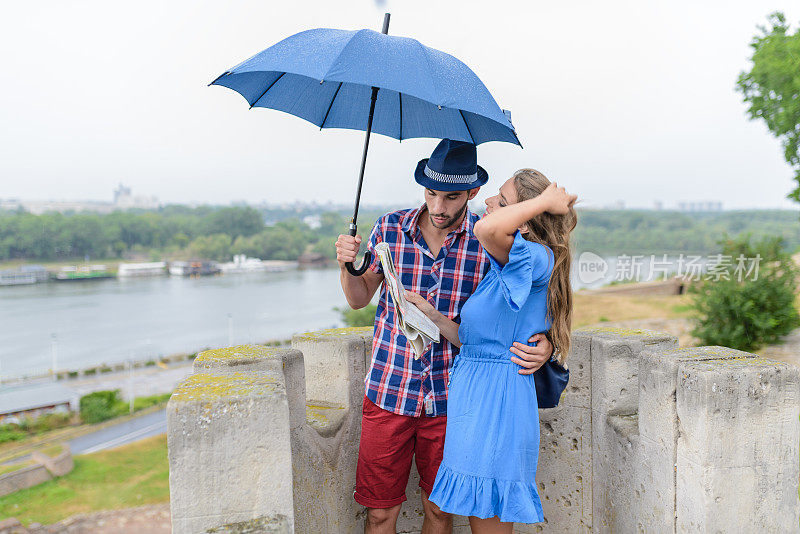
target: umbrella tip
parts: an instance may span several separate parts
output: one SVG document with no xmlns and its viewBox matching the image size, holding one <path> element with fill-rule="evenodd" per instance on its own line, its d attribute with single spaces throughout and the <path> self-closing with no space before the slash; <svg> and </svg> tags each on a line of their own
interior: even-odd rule
<svg viewBox="0 0 800 534">
<path fill-rule="evenodd" d="M 216 78 L 210 83 L 209 82 L 208 86 L 214 85 L 218 80 L 227 75 L 231 73 L 228 71 L 226 71 Z"/>
</svg>

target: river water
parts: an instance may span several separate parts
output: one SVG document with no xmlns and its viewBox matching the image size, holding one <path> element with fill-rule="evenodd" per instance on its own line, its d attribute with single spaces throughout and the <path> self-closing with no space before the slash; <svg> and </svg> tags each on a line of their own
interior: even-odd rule
<svg viewBox="0 0 800 534">
<path fill-rule="evenodd" d="M 52 368 L 54 353 L 56 369 L 77 369 L 104 363 L 111 364 L 131 359 L 145 360 L 180 352 L 194 352 L 204 348 L 288 338 L 296 333 L 342 325 L 340 315 L 334 308 L 347 306 L 340 287 L 338 269 L 314 269 L 272 273 L 235 274 L 198 278 L 167 276 L 147 278 L 113 279 L 79 282 L 43 283 L 26 286 L 0 287 L 0 380 L 13 376 L 45 374 Z M 607 283 L 611 277 L 588 283 L 579 277 L 581 267 L 575 257 L 572 271 L 574 289 Z M 615 257 L 605 256 L 610 273 L 614 272 Z M 645 268 L 638 279 L 645 280 L 650 278 Z"/>
<path fill-rule="evenodd" d="M 0 287 L 0 377 L 47 373 L 52 366 L 54 350 L 57 369 L 74 369 L 104 363 L 148 359 L 179 352 L 192 352 L 204 348 L 288 338 L 294 333 L 317 329 L 341 326 L 340 314 L 332 308 L 346 305 L 338 280 L 338 269 L 325 269 L 188 278 L 172 276 L 75 282 L 43 283 L 26 286 Z"/>
</svg>

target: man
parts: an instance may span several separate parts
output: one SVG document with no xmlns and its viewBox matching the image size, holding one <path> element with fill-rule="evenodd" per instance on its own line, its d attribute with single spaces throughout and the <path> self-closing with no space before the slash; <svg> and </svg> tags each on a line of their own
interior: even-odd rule
<svg viewBox="0 0 800 534">
<path fill-rule="evenodd" d="M 371 364 L 367 375 L 354 499 L 367 508 L 365 532 L 369 534 L 394 533 L 414 457 L 419 472 L 424 514 L 423 533 L 452 533 L 452 518 L 428 500 L 442 457 L 446 420 L 447 389 L 450 369 L 457 350 L 445 339 L 430 345 L 418 361 L 395 319 L 395 308 L 387 290 L 381 266 L 374 249 L 378 242 L 386 242 L 390 247 L 398 276 L 404 287 L 423 296 L 441 312 L 458 323 L 461 307 L 489 269 L 489 260 L 471 230 L 478 217 L 466 207 L 489 177 L 477 163 L 476 148 L 473 144 L 443 139 L 429 158 L 419 161 L 414 179 L 425 188 L 425 204 L 419 208 L 403 210 L 383 215 L 374 225 L 368 244 L 374 260 L 361 278 L 350 275 L 343 265 L 355 261 L 361 236 L 340 235 L 336 243 L 337 255 L 341 270 L 340 279 L 348 303 L 354 310 L 367 306 L 380 285 L 381 291 L 375 322 Z M 513 361 L 529 370 L 537 368 L 551 355 L 552 346 L 543 334 L 536 334 L 528 342 L 538 342 L 536 347 L 515 344 Z"/>
</svg>

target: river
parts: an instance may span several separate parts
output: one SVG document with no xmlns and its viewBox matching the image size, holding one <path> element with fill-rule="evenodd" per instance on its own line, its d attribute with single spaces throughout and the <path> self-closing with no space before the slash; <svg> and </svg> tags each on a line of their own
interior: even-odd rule
<svg viewBox="0 0 800 534">
<path fill-rule="evenodd" d="M 293 333 L 341 325 L 340 314 L 332 308 L 346 305 L 338 280 L 338 268 L 189 278 L 170 276 L 73 282 L 48 283 L 0 288 L 0 377 L 47 373 L 52 365 L 54 350 L 57 369 L 73 369 L 104 363 L 148 359 L 179 352 L 191 352 L 207 347 L 227 346 L 230 340 L 235 344 L 289 338 Z"/>
</svg>

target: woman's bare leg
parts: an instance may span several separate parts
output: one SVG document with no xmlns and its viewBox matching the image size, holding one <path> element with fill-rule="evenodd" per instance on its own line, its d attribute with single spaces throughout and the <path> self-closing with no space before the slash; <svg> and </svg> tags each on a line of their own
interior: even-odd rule
<svg viewBox="0 0 800 534">
<path fill-rule="evenodd" d="M 513 522 L 501 522 L 498 517 L 483 519 L 472 516 L 470 516 L 469 519 L 471 530 L 473 534 L 513 534 Z"/>
</svg>

